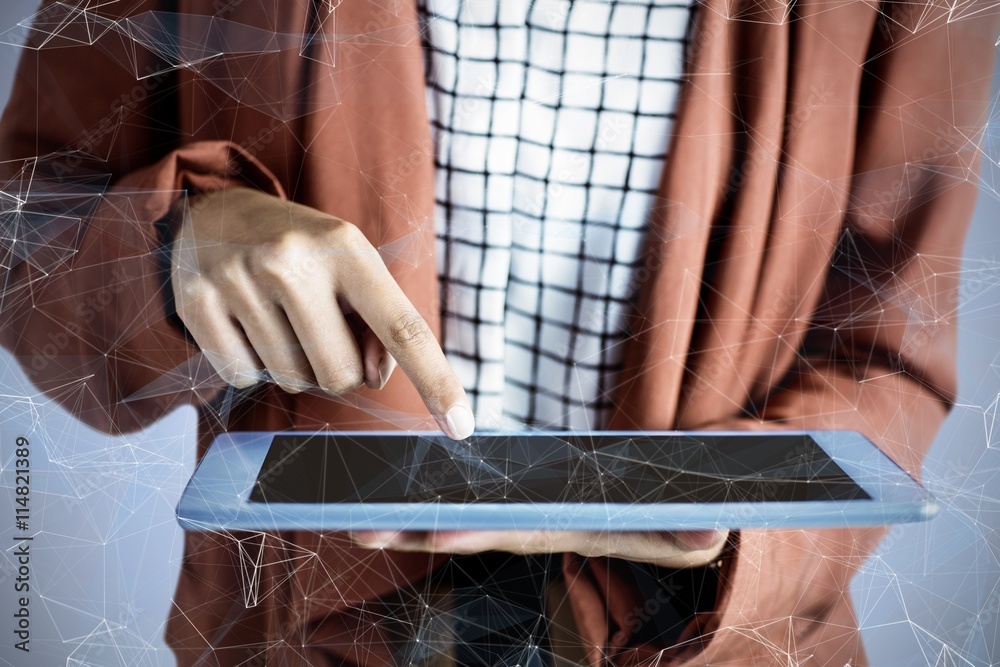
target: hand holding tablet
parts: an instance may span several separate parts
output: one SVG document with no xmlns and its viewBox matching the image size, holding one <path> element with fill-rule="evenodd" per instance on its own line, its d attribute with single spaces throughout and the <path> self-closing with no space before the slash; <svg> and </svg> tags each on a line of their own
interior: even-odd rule
<svg viewBox="0 0 1000 667">
<path fill-rule="evenodd" d="M 178 505 L 178 519 L 186 529 L 405 531 L 509 530 L 514 531 L 681 531 L 771 527 L 778 528 L 867 525 L 926 520 L 937 511 L 930 494 L 859 433 L 843 431 L 787 432 L 527 432 L 478 434 L 463 444 L 436 433 L 366 432 L 261 432 L 220 434 L 200 464 Z"/>
</svg>

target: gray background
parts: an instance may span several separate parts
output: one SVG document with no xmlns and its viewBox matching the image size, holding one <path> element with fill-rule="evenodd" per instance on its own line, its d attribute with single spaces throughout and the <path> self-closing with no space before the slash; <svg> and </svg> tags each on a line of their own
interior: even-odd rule
<svg viewBox="0 0 1000 667">
<path fill-rule="evenodd" d="M 32 650 L 29 656 L 14 650 L 8 622 L 0 623 L 0 664 L 106 666 L 171 665 L 175 662 L 161 639 L 181 556 L 182 534 L 174 521 L 173 508 L 194 465 L 195 411 L 180 409 L 141 434 L 111 440 L 82 426 L 35 391 L 7 352 L 0 352 L 0 494 L 12 501 L 12 444 L 17 435 L 30 434 L 33 451 L 33 528 L 42 530 L 33 541 Z M 873 665 L 1000 665 L 1000 563 L 1000 413 L 1000 248 L 998 187 L 1000 178 L 1000 123 L 987 136 L 981 193 L 966 247 L 960 300 L 959 400 L 925 461 L 925 480 L 946 506 L 943 515 L 928 524 L 896 526 L 853 582 L 857 610 Z M 0 617 L 10 619 L 15 601 L 10 550 L 13 518 L 0 511 L 0 544 L 7 554 L 0 562 Z M 36 0 L 6 0 L 0 7 L 0 30 L 5 30 L 31 14 Z M 6 103 L 18 50 L 0 45 L 0 108 Z"/>
</svg>

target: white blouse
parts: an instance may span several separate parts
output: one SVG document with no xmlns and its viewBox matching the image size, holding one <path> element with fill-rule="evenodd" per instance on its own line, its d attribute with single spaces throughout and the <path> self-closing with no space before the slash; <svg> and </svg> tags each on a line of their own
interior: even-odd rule
<svg viewBox="0 0 1000 667">
<path fill-rule="evenodd" d="M 428 67 L 428 100 L 436 153 L 436 254 L 442 292 L 442 335 L 444 350 L 472 399 L 479 429 L 506 428 L 599 429 L 607 422 L 621 364 L 627 312 L 636 290 L 630 279 L 640 259 L 648 215 L 666 156 L 686 47 L 691 5 L 667 0 L 420 0 Z"/>
</svg>

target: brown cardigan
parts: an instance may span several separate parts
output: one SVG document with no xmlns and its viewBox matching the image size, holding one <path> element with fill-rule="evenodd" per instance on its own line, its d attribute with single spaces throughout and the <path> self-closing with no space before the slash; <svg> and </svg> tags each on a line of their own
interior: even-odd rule
<svg viewBox="0 0 1000 667">
<path fill-rule="evenodd" d="M 998 21 L 974 0 L 950 14 L 928 3 L 887 3 L 881 19 L 874 2 L 802 0 L 794 4 L 704 0 L 698 12 L 685 83 L 643 265 L 635 274 L 640 297 L 612 426 L 628 429 L 704 429 L 845 428 L 863 431 L 914 475 L 955 393 L 956 269 L 976 194 L 977 140 L 982 129 Z M 415 392 L 400 372 L 384 390 L 334 399 L 316 394 L 287 395 L 267 386 L 244 393 L 225 392 L 167 310 L 157 226 L 184 189 L 199 192 L 239 181 L 351 220 L 392 257 L 389 267 L 417 308 L 437 328 L 439 307 L 433 252 L 433 175 L 420 44 L 412 0 L 348 0 L 336 10 L 336 67 L 297 57 L 298 49 L 201 61 L 162 74 L 162 59 L 123 37 L 130 24 L 95 21 L 96 47 L 54 39 L 48 48 L 25 52 L 0 132 L 5 190 L 29 194 L 23 210 L 52 210 L 53 199 L 70 212 L 40 230 L 42 249 L 2 254 L 2 339 L 37 385 L 96 428 L 115 433 L 142 428 L 182 402 L 201 408 L 200 448 L 220 429 L 407 428 L 432 426 Z M 351 549 L 340 534 L 299 532 L 263 536 L 190 534 L 167 635 L 182 665 L 297 664 L 381 664 L 389 658 L 378 628 L 379 599 L 429 573 L 444 557 Z M 686 643 L 664 654 L 671 664 L 757 665 L 781 663 L 786 652 L 829 666 L 865 663 L 848 590 L 849 577 L 882 537 L 881 528 L 742 532 L 722 580 L 717 612 L 692 622 Z M 563 556 L 569 600 L 593 663 L 636 664 L 664 647 L 633 642 L 631 617 L 644 602 L 622 575 L 621 561 Z M 302 33 L 308 2 L 296 1 L 121 0 L 99 14 L 118 19 L 152 9 L 181 12 L 181 36 L 196 35 L 190 15 L 218 11 L 228 19 L 288 34 Z M 101 181 L 78 154 L 57 155 L 37 163 L 14 160 L 69 149 L 100 156 L 96 172 L 113 183 L 99 199 L 88 186 Z M 222 89 L 252 80 L 240 106 Z M 249 581 L 247 564 L 260 558 L 260 579 Z M 309 77 L 305 94 L 293 93 Z"/>
</svg>

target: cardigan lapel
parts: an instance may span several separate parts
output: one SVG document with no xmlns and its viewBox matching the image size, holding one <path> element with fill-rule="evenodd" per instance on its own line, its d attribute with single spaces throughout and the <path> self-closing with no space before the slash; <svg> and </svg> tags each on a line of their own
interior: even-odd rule
<svg viewBox="0 0 1000 667">
<path fill-rule="evenodd" d="M 803 341 L 809 315 L 818 300 L 843 217 L 830 212 L 844 211 L 851 172 L 860 78 L 877 9 L 863 2 L 828 7 L 812 0 L 798 1 L 792 14 L 781 2 L 757 4 L 753 16 L 724 0 L 704 0 L 699 9 L 685 85 L 680 96 L 677 122 L 650 227 L 644 262 L 634 275 L 640 291 L 611 426 L 626 429 L 702 428 L 741 415 L 761 402 L 787 371 Z"/>
</svg>

